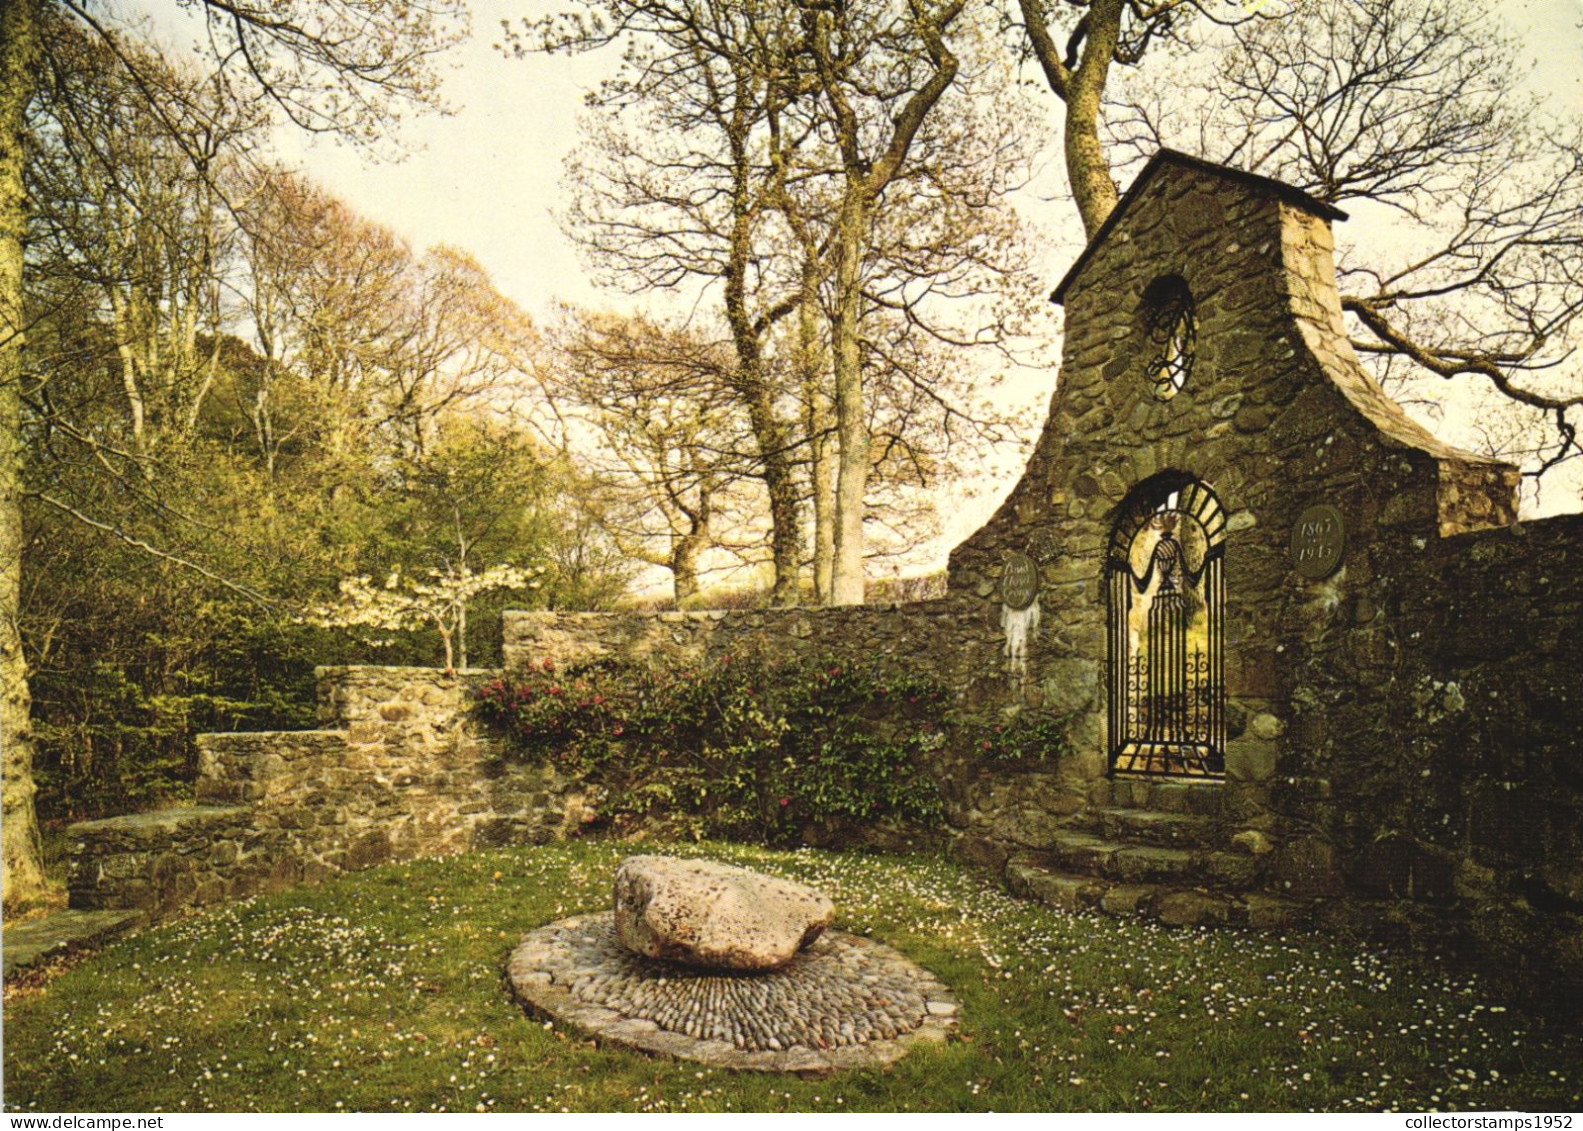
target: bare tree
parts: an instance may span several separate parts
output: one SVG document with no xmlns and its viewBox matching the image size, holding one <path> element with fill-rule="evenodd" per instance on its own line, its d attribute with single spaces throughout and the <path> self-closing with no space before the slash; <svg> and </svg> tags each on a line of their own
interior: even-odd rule
<svg viewBox="0 0 1583 1131">
<path fill-rule="evenodd" d="M 215 385 L 223 290 L 236 226 L 223 202 L 222 184 L 260 141 L 268 121 L 254 106 L 240 106 L 212 81 L 167 67 L 154 53 L 127 45 L 121 49 L 172 98 L 167 117 L 183 130 L 180 141 L 166 133 L 135 82 L 114 66 L 115 58 L 102 42 L 68 25 L 52 35 L 49 81 L 33 107 L 30 194 L 35 203 L 30 236 L 31 291 L 39 317 L 48 317 L 50 300 L 77 298 L 92 305 L 109 331 L 125 417 L 127 448 L 149 475 L 149 460 L 162 435 L 190 436 Z M 49 365 L 32 366 L 41 383 L 49 380 Z"/>
<path fill-rule="evenodd" d="M 388 357 L 388 384 L 380 391 L 382 423 L 392 427 L 399 444 L 421 454 L 439 415 L 471 403 L 480 403 L 496 390 L 520 384 L 532 370 L 538 337 L 527 315 L 514 302 L 499 293 L 482 267 L 467 253 L 444 245 L 430 249 L 417 262 L 407 281 L 405 302 L 395 309 L 402 329 Z"/>
<path fill-rule="evenodd" d="M 587 122 L 587 143 L 568 169 L 580 192 L 567 220 L 609 282 L 637 291 L 678 290 L 717 297 L 737 356 L 733 385 L 748 411 L 769 491 L 778 601 L 791 599 L 801 558 L 799 487 L 804 471 L 813 515 L 814 590 L 819 600 L 862 600 L 863 521 L 870 517 L 867 484 L 873 461 L 865 380 L 901 373 L 893 365 L 864 370 L 880 355 L 867 344 L 869 321 L 891 319 L 905 334 L 955 334 L 946 306 L 983 300 L 1015 275 L 1015 229 L 1004 201 L 1013 167 L 1026 160 L 1029 125 L 1006 116 L 979 138 L 972 128 L 991 119 L 976 113 L 945 35 L 961 29 L 983 59 L 984 22 L 964 19 L 965 5 L 891 2 L 850 5 L 635 4 L 614 0 L 532 26 L 518 49 L 588 48 L 620 40 L 629 44 L 630 62 L 590 100 L 605 115 Z M 956 390 L 919 370 L 906 378 L 937 385 L 942 404 Z M 948 91 L 955 93 L 950 121 L 936 113 Z M 1019 298 L 1035 290 L 1018 279 Z"/>
<path fill-rule="evenodd" d="M 740 530 L 743 489 L 754 468 L 752 437 L 731 383 L 732 349 L 723 336 L 711 338 L 685 326 L 657 322 L 647 317 L 567 311 L 553 338 L 546 389 L 566 418 L 563 445 L 604 487 L 593 513 L 626 555 L 671 572 L 674 598 L 679 604 L 697 594 L 706 553 L 727 543 L 735 527 Z"/>
<path fill-rule="evenodd" d="M 834 384 L 834 413 L 839 446 L 830 599 L 833 604 L 860 604 L 864 601 L 863 528 L 871 453 L 864 390 L 860 335 L 863 312 L 863 275 L 875 208 L 888 188 L 902 174 L 915 138 L 955 79 L 961 62 L 947 45 L 947 36 L 965 8 L 965 0 L 950 0 L 933 6 L 926 0 L 907 0 L 906 17 L 893 21 L 883 7 L 869 14 L 877 26 L 865 30 L 858 23 L 856 6 L 807 6 L 803 12 L 805 39 L 840 159 L 841 189 L 830 249 L 832 288 L 831 350 Z M 862 96 L 891 110 L 890 128 L 874 137 L 872 115 L 866 122 L 857 101 Z"/>
<path fill-rule="evenodd" d="M 715 290 L 736 356 L 729 379 L 748 414 L 770 507 L 774 576 L 772 601 L 786 606 L 798 602 L 799 512 L 795 465 L 798 436 L 766 363 L 765 343 L 774 326 L 796 308 L 795 282 L 776 276 L 761 254 L 765 226 L 772 221 L 763 138 L 767 108 L 796 82 L 788 42 L 796 22 L 782 6 L 728 2 L 585 0 L 579 9 L 529 24 L 507 38 L 515 51 L 582 51 L 620 42 L 628 49 L 622 65 L 588 100 L 607 117 L 589 122 L 589 142 L 568 169 L 580 190 L 567 224 L 595 266 L 626 289 Z"/>
</svg>

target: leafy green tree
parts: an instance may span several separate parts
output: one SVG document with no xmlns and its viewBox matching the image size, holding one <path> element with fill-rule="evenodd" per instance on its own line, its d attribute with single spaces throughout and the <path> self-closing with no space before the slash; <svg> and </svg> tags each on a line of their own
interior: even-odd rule
<svg viewBox="0 0 1583 1131">
<path fill-rule="evenodd" d="M 60 27 L 82 28 L 99 39 L 146 99 L 146 105 L 171 137 L 192 138 L 171 112 L 183 103 L 141 61 L 127 37 L 112 28 L 98 3 L 10 0 L 0 7 L 0 685 L 0 888 L 7 906 L 36 897 L 43 887 L 35 812 L 28 667 L 21 634 L 20 603 L 23 585 L 23 441 L 24 341 L 29 318 L 23 304 L 28 219 L 25 156 L 30 144 L 30 110 L 55 64 Z M 344 133 L 370 144 L 383 135 L 392 102 L 432 102 L 431 58 L 455 36 L 461 9 L 456 0 L 420 5 L 390 5 L 371 0 L 293 0 L 268 4 L 203 0 L 194 7 L 207 22 L 208 40 L 225 75 L 224 88 L 241 101 L 265 101 L 305 130 Z M 185 150 L 195 169 L 206 170 L 201 145 L 189 144 Z"/>
<path fill-rule="evenodd" d="M 400 459 L 391 486 L 395 498 L 368 554 L 377 570 L 404 569 L 411 573 L 461 581 L 495 565 L 529 571 L 535 578 L 528 604 L 603 605 L 624 589 L 625 572 L 611 556 L 599 552 L 597 530 L 578 519 L 585 508 L 586 489 L 564 458 L 542 450 L 520 426 L 474 413 L 448 413 L 437 419 L 428 448 Z M 488 588 L 471 592 L 459 605 L 455 638 L 462 667 L 475 658 L 469 644 L 480 637 L 493 645 L 499 636 L 500 602 L 487 599 Z M 477 597 L 488 611 L 486 631 L 473 633 L 469 615 Z"/>
</svg>

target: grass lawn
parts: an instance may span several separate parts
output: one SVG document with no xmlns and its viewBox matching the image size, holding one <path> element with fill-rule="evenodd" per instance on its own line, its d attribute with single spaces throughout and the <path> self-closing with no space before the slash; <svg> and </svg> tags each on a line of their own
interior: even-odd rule
<svg viewBox="0 0 1583 1131">
<path fill-rule="evenodd" d="M 1423 973 L 1396 959 L 1307 936 L 1185 931 L 1061 913 L 1010 899 L 979 874 L 934 856 L 886 857 L 709 845 L 676 851 L 709 855 L 814 883 L 836 899 L 839 926 L 890 942 L 952 985 L 965 1007 L 960 1040 L 914 1051 L 890 1069 L 814 1079 L 725 1072 L 608 1049 L 523 1015 L 502 990 L 501 968 L 520 933 L 554 919 L 608 906 L 611 873 L 630 845 L 577 843 L 500 851 L 380 868 L 317 887 L 246 901 L 121 940 L 39 989 L 11 992 L 4 1014 L 5 1107 L 14 1110 L 688 1110 L 1377 1110 L 1393 1108 L 1576 1110 L 1583 1105 L 1583 1039 L 1541 1026 L 1464 979 Z"/>
</svg>

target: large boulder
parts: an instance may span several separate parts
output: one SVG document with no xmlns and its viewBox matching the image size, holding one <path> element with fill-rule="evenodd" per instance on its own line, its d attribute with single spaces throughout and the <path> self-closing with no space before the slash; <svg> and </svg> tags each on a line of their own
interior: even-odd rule
<svg viewBox="0 0 1583 1131">
<path fill-rule="evenodd" d="M 651 856 L 628 857 L 617 870 L 614 883 L 614 912 L 617 935 L 622 944 L 636 953 L 702 968 L 741 971 L 777 969 L 817 938 L 833 920 L 834 906 L 824 894 L 804 885 L 714 861 Z"/>
</svg>

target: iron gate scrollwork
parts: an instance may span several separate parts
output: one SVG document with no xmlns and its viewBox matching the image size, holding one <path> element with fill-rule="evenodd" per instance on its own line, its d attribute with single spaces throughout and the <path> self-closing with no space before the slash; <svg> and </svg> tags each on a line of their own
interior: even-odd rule
<svg viewBox="0 0 1583 1131">
<path fill-rule="evenodd" d="M 1107 558 L 1109 631 L 1109 726 L 1110 762 L 1112 771 L 1211 778 L 1223 774 L 1225 735 L 1224 630 L 1224 573 L 1226 518 L 1216 495 L 1204 484 L 1187 476 L 1166 474 L 1139 487 L 1124 506 L 1113 531 Z"/>
</svg>

